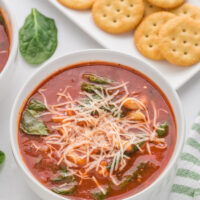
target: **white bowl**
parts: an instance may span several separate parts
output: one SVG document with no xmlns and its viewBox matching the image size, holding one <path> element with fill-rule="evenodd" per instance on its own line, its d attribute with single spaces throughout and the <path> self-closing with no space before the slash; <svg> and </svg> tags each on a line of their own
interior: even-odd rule
<svg viewBox="0 0 200 200">
<path fill-rule="evenodd" d="M 52 192 L 41 184 L 31 173 L 22 159 L 19 148 L 18 143 L 18 119 L 20 110 L 25 100 L 30 93 L 34 90 L 36 86 L 40 83 L 47 77 L 59 69 L 74 64 L 87 61 L 105 61 L 119 63 L 124 65 L 129 66 L 139 71 L 147 76 L 157 84 L 167 96 L 172 107 L 174 111 L 177 122 L 177 141 L 174 152 L 168 164 L 164 170 L 158 178 L 149 186 L 140 192 L 131 197 L 127 198 L 133 200 L 142 200 L 157 199 L 158 194 L 163 192 L 166 188 L 166 185 L 169 180 L 171 174 L 175 171 L 175 167 L 176 163 L 181 151 L 183 144 L 185 136 L 185 125 L 184 116 L 181 105 L 180 101 L 176 92 L 169 84 L 166 80 L 161 73 L 148 64 L 134 57 L 118 52 L 110 50 L 87 50 L 85 51 L 77 52 L 66 55 L 58 58 L 51 62 L 47 63 L 29 79 L 19 93 L 12 110 L 11 116 L 10 127 L 10 132 L 12 148 L 15 158 L 26 179 L 33 191 L 39 195 L 42 199 L 51 200 L 65 200 L 67 199 Z"/>
<path fill-rule="evenodd" d="M 6 2 L 6 0 L 0 0 L 0 8 L 2 8 L 5 14 L 6 19 L 9 23 L 8 26 L 10 26 L 10 32 L 11 30 L 10 37 L 10 42 L 11 40 L 10 47 L 10 51 L 9 56 L 7 62 L 2 71 L 1 73 L 0 71 L 0 98 L 1 98 L 6 95 L 4 95 L 6 91 L 8 91 L 9 82 L 12 75 L 14 71 L 14 63 L 17 51 L 18 41 L 18 32 L 17 25 L 14 15 L 13 17 L 13 12 L 9 7 Z"/>
</svg>

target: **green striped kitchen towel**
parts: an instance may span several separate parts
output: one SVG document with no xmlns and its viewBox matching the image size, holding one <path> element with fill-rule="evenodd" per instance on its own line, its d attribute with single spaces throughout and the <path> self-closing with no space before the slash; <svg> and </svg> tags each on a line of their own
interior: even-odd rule
<svg viewBox="0 0 200 200">
<path fill-rule="evenodd" d="M 178 168 L 177 170 L 175 179 L 172 188 L 170 196 L 170 200 L 200 200 L 200 112 L 192 128 L 193 129 L 188 137 L 178 164 Z"/>
</svg>

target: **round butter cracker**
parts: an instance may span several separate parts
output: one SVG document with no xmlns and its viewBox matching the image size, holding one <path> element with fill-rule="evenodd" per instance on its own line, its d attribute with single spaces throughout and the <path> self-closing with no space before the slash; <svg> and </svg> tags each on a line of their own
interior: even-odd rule
<svg viewBox="0 0 200 200">
<path fill-rule="evenodd" d="M 171 63 L 176 65 L 183 66 L 189 66 L 197 63 L 200 59 L 200 22 L 196 21 L 189 17 L 185 17 L 181 16 L 180 17 L 176 17 L 170 20 L 165 24 L 161 27 L 159 34 L 160 42 L 159 47 L 160 45 L 160 50 L 165 59 Z"/>
<path fill-rule="evenodd" d="M 144 0 L 144 17 L 145 17 L 156 12 L 162 11 L 163 9 L 153 5 L 153 4 L 150 3 L 146 0 Z"/>
<path fill-rule="evenodd" d="M 169 20 L 175 17 L 177 17 L 173 14 L 168 12 L 163 11 L 161 12 L 157 12 L 150 15 L 145 18 L 140 24 L 137 28 L 135 32 L 134 37 L 135 45 L 139 52 L 146 57 L 147 57 L 154 60 L 163 60 L 164 58 L 160 52 L 159 45 L 159 31 L 162 26 Z"/>
<path fill-rule="evenodd" d="M 69 8 L 77 10 L 83 10 L 90 9 L 92 6 L 95 0 L 58 0 L 60 3 Z"/>
<path fill-rule="evenodd" d="M 126 32 L 131 30 L 134 29 L 141 20 L 143 16 L 144 12 L 144 5 L 143 0 L 96 0 L 93 6 L 92 11 L 93 19 L 97 26 L 106 32 L 114 34 L 118 34 Z"/>
<path fill-rule="evenodd" d="M 186 1 L 184 0 L 148 0 L 150 3 L 156 6 L 161 8 L 170 9 L 175 8 L 181 5 Z"/>
<path fill-rule="evenodd" d="M 190 4 L 183 4 L 183 5 L 177 8 L 170 11 L 171 12 L 179 16 L 188 16 L 194 19 L 195 20 L 200 21 L 200 8 Z"/>
</svg>

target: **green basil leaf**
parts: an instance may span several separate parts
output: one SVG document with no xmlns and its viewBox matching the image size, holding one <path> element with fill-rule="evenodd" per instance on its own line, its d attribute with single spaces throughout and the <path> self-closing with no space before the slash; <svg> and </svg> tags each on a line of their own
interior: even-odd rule
<svg viewBox="0 0 200 200">
<path fill-rule="evenodd" d="M 4 152 L 0 151 L 0 165 L 2 165 L 4 163 L 5 159 L 6 156 L 5 156 Z"/>
<path fill-rule="evenodd" d="M 57 29 L 54 20 L 47 17 L 42 14 L 34 8 L 29 16 L 27 17 L 23 26 L 20 30 L 19 33 L 19 48 L 22 55 L 27 62 L 31 64 L 40 64 L 42 63 L 52 56 L 56 49 L 57 45 Z"/>
<path fill-rule="evenodd" d="M 28 109 L 36 111 L 42 111 L 47 110 L 46 106 L 42 103 L 36 99 L 31 99 L 28 104 Z"/>
<path fill-rule="evenodd" d="M 24 133 L 31 135 L 36 135 L 47 136 L 48 134 L 48 130 L 46 126 L 43 122 L 36 118 L 32 111 L 33 110 L 26 109 L 23 115 L 22 120 L 20 127 Z"/>
</svg>

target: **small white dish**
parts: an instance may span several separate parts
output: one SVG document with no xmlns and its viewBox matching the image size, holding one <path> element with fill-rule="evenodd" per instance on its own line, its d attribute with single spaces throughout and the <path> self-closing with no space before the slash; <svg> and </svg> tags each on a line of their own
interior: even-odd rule
<svg viewBox="0 0 200 200">
<path fill-rule="evenodd" d="M 14 63 L 16 56 L 18 45 L 18 32 L 16 20 L 15 16 L 14 16 L 12 11 L 9 7 L 6 2 L 6 0 L 0 0 L 0 7 L 3 11 L 5 15 L 6 20 L 10 24 L 6 25 L 11 27 L 9 27 L 10 31 L 10 51 L 9 56 L 7 62 L 2 71 L 1 73 L 0 71 L 0 98 L 1 98 L 6 95 L 4 95 L 7 90 L 8 92 L 8 87 L 10 79 L 14 71 Z"/>
<path fill-rule="evenodd" d="M 157 70 L 150 65 L 134 57 L 119 52 L 108 50 L 86 50 L 65 55 L 58 58 L 53 61 L 44 64 L 24 85 L 17 97 L 14 105 L 12 109 L 10 125 L 10 136 L 13 153 L 15 158 L 27 181 L 29 185 L 32 189 L 41 199 L 46 200 L 65 200 L 67 199 L 52 192 L 40 183 L 31 173 L 26 165 L 23 161 L 20 151 L 18 143 L 18 119 L 21 108 L 24 102 L 31 92 L 46 78 L 53 73 L 64 67 L 74 64 L 82 62 L 93 61 L 105 61 L 123 64 L 124 65 L 129 66 L 144 74 L 156 83 L 166 95 L 174 111 L 175 116 L 177 123 L 177 141 L 174 152 L 167 166 L 156 180 L 149 186 L 140 192 L 126 199 L 133 200 L 142 200 L 157 199 L 157 196 L 164 191 L 169 180 L 171 176 L 175 170 L 176 163 L 179 156 L 181 152 L 184 141 L 185 135 L 185 125 L 184 116 L 180 101 L 178 96 L 176 92 L 170 85 L 163 75 Z"/>
</svg>

